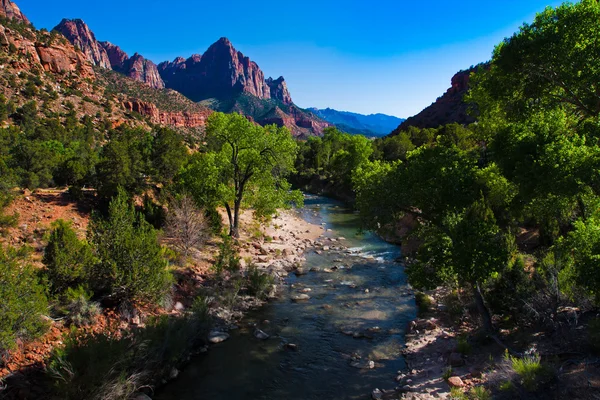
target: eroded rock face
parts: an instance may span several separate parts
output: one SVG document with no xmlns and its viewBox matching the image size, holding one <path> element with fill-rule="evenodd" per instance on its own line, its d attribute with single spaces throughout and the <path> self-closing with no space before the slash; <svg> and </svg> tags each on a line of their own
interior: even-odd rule
<svg viewBox="0 0 600 400">
<path fill-rule="evenodd" d="M 178 91 L 194 101 L 198 101 L 210 98 L 226 99 L 240 93 L 247 93 L 262 99 L 271 99 L 270 87 L 265 80 L 264 75 L 256 63 L 236 50 L 227 38 L 221 38 L 208 49 L 202 56 L 194 55 L 184 61 L 180 56 L 172 62 L 164 62 L 159 65 L 159 71 L 167 87 Z"/>
<path fill-rule="evenodd" d="M 44 70 L 55 73 L 73 72 L 77 72 L 83 77 L 89 77 L 94 75 L 93 69 L 86 58 L 80 53 L 76 51 L 72 46 L 66 45 L 51 45 L 47 46 L 36 42 L 35 48 Z"/>
<path fill-rule="evenodd" d="M 191 128 L 204 127 L 207 119 L 211 112 L 208 110 L 203 113 L 173 112 L 165 112 L 158 109 L 154 104 L 135 100 L 131 100 L 123 103 L 123 107 L 130 112 L 136 112 L 149 118 L 152 123 L 176 128 L 180 127 Z"/>
<path fill-rule="evenodd" d="M 118 46 L 106 41 L 100 43 L 106 52 L 110 63 L 110 67 L 116 70 L 123 67 L 124 63 L 129 59 L 129 56 Z"/>
<path fill-rule="evenodd" d="M 68 20 L 70 19 L 64 19 L 54 29 L 62 34 L 77 48 L 81 50 L 90 62 L 94 65 L 109 69 L 112 67 L 107 53 L 105 49 L 96 39 L 95 35 L 89 28 L 85 22 L 80 19 Z"/>
<path fill-rule="evenodd" d="M 283 77 L 281 75 L 276 81 L 271 78 L 267 78 L 266 82 L 270 89 L 271 97 L 273 99 L 279 100 L 285 104 L 293 104 L 292 99 L 287 87 L 287 85 Z"/>
<path fill-rule="evenodd" d="M 123 65 L 118 71 L 135 80 L 145 83 L 154 88 L 160 89 L 165 88 L 165 84 L 159 74 L 156 64 L 140 55 L 136 52 L 132 57 L 125 61 Z"/>
<path fill-rule="evenodd" d="M 30 22 L 25 15 L 21 12 L 19 8 L 16 4 L 9 0 L 0 0 L 0 16 L 10 19 L 14 19 L 22 22 L 30 25 Z"/>
</svg>

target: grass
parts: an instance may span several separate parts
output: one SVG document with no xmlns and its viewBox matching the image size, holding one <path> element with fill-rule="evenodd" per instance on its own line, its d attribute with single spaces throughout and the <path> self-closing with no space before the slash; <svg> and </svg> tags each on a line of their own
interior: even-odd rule
<svg viewBox="0 0 600 400">
<path fill-rule="evenodd" d="M 540 356 L 536 354 L 530 355 L 520 358 L 511 356 L 507 354 L 506 357 L 515 372 L 520 377 L 520 382 L 527 391 L 535 391 L 540 385 L 540 384 L 548 379 L 550 375 L 549 369 L 542 365 L 541 362 Z"/>
<path fill-rule="evenodd" d="M 478 387 L 473 387 L 470 392 L 470 397 L 475 400 L 491 400 L 491 396 L 490 392 L 484 387 L 482 386 L 476 386 Z"/>
<path fill-rule="evenodd" d="M 453 369 L 451 367 L 447 367 L 442 376 L 444 380 L 444 381 L 448 381 L 451 376 L 452 378 L 453 374 Z"/>
<path fill-rule="evenodd" d="M 422 292 L 416 292 L 415 296 L 416 304 L 418 308 L 418 312 L 420 316 L 424 314 L 425 314 L 431 310 L 433 306 L 433 302 L 429 296 Z"/>
<path fill-rule="evenodd" d="M 461 389 L 456 387 L 452 387 L 450 391 L 450 399 L 453 400 L 468 400 L 468 398 L 465 394 Z"/>
</svg>

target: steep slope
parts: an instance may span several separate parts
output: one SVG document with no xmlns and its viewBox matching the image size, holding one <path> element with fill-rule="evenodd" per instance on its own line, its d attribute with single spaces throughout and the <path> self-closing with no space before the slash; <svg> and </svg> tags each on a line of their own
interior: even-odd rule
<svg viewBox="0 0 600 400">
<path fill-rule="evenodd" d="M 351 134 L 361 134 L 367 136 L 384 136 L 388 134 L 398 127 L 398 125 L 405 120 L 400 118 L 383 114 L 374 114 L 366 115 L 344 111 L 339 111 L 329 108 L 325 109 L 309 108 L 308 110 L 312 112 L 321 118 L 335 125 L 339 129 Z"/>
<path fill-rule="evenodd" d="M 215 110 L 225 112 L 238 112 L 247 116 L 260 124 L 275 124 L 288 127 L 295 136 L 300 137 L 319 135 L 330 124 L 313 114 L 295 106 L 283 77 L 265 79 L 264 74 L 257 64 L 235 49 L 227 38 L 221 38 L 209 47 L 203 55 L 196 54 L 186 59 L 179 57 L 173 61 L 160 63 L 158 69 L 166 87 L 176 90 L 192 100 L 199 102 Z"/>
<path fill-rule="evenodd" d="M 11 20 L 15 20 L 23 23 L 29 26 L 30 22 L 26 17 L 20 10 L 18 6 L 10 0 L 0 0 L 0 17 L 2 17 Z"/>
<path fill-rule="evenodd" d="M 468 114 L 469 105 L 463 101 L 463 97 L 467 93 L 469 86 L 470 74 L 484 64 L 479 65 L 459 72 L 452 77 L 451 86 L 446 92 L 433 103 L 418 114 L 409 118 L 400 125 L 391 135 L 395 135 L 411 126 L 422 128 L 434 128 L 451 123 L 470 124 L 476 120 Z"/>
<path fill-rule="evenodd" d="M 64 18 L 54 29 L 63 34 L 76 48 L 80 49 L 92 64 L 104 68 L 111 68 L 111 64 L 107 52 L 98 42 L 94 34 L 84 22 L 80 19 L 69 20 Z"/>
<path fill-rule="evenodd" d="M 84 21 L 80 19 L 68 20 L 70 19 L 63 19 L 60 24 L 55 27 L 54 30 L 64 35 L 76 48 L 80 49 L 91 63 L 102 68 L 112 69 L 125 75 L 135 80 L 145 83 L 154 88 L 161 89 L 165 87 L 164 83 L 158 72 L 157 66 L 151 61 L 136 53 L 131 59 L 127 54 L 118 47 L 108 42 L 98 42 L 95 36 Z"/>
</svg>

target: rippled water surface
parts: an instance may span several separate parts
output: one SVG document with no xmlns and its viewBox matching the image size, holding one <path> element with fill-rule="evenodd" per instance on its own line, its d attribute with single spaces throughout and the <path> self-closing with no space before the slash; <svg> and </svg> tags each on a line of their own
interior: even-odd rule
<svg viewBox="0 0 600 400">
<path fill-rule="evenodd" d="M 155 398 L 163 400 L 186 399 L 287 399 L 369 399 L 373 388 L 393 388 L 395 371 L 406 368 L 400 353 L 404 342 L 404 330 L 408 321 L 415 317 L 415 307 L 402 266 L 392 261 L 400 255 L 398 246 L 386 243 L 371 233 L 358 234 L 358 218 L 339 203 L 322 197 L 308 196 L 304 209 L 298 211 L 301 216 L 311 222 L 324 225 L 328 231 L 325 236 L 347 238 L 342 242 L 349 250 L 334 250 L 320 254 L 311 251 L 307 256 L 306 270 L 314 267 L 320 270 L 298 277 L 290 275 L 279 299 L 252 313 L 243 321 L 241 329 L 231 332 L 230 340 L 214 346 L 205 354 L 193 360 L 176 380 L 164 387 Z M 304 289 L 311 289 L 309 301 L 296 303 L 290 301 L 290 296 L 300 293 Z M 272 336 L 267 341 L 260 341 L 253 336 L 253 323 Z M 285 343 L 297 344 L 297 351 L 285 350 Z M 331 273 L 322 272 L 324 268 L 339 267 Z M 335 247 L 338 243 L 325 243 Z"/>
</svg>

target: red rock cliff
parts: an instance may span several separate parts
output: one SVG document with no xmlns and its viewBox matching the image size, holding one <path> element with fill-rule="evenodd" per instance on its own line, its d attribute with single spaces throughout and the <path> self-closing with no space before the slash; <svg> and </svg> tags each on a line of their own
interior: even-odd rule
<svg viewBox="0 0 600 400">
<path fill-rule="evenodd" d="M 278 100 L 288 105 L 293 103 L 291 96 L 287 87 L 287 85 L 283 77 L 281 75 L 276 81 L 271 78 L 267 78 L 266 82 L 270 89 L 271 98 Z"/>
<path fill-rule="evenodd" d="M 109 69 L 111 68 L 111 64 L 105 48 L 100 45 L 94 34 L 89 28 L 85 22 L 80 19 L 72 20 L 64 19 L 54 29 L 62 34 L 77 48 L 81 50 L 90 62 L 94 65 Z"/>
<path fill-rule="evenodd" d="M 21 12 L 19 8 L 16 4 L 9 0 L 0 0 L 0 16 L 5 18 L 17 20 L 30 25 L 30 22 L 25 15 Z"/>
<path fill-rule="evenodd" d="M 179 112 L 165 112 L 160 110 L 153 104 L 137 100 L 131 100 L 123 103 L 123 107 L 130 112 L 135 112 L 149 118 L 152 123 L 177 128 L 185 127 L 188 128 L 204 127 L 206 123 L 206 118 L 210 115 L 211 111 L 197 113 Z"/>
</svg>

